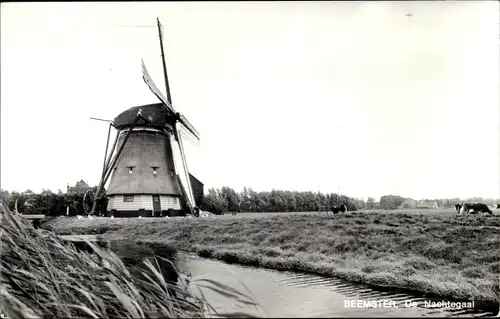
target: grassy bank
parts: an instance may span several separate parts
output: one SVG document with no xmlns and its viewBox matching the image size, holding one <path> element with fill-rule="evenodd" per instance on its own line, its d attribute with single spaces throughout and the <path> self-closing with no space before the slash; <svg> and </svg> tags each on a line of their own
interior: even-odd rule
<svg viewBox="0 0 500 319">
<path fill-rule="evenodd" d="M 178 272 L 172 273 L 174 263 L 164 258 L 155 258 L 156 253 L 171 257 L 175 252 L 162 246 L 161 252 L 153 246 L 144 247 L 130 242 L 114 244 L 118 254 L 110 250 L 100 248 L 92 243 L 87 243 L 93 252 L 85 252 L 71 244 L 65 243 L 53 232 L 34 229 L 30 223 L 18 214 L 12 213 L 0 202 L 1 243 L 0 284 L 0 314 L 12 318 L 156 318 L 164 317 L 175 318 L 183 317 L 200 318 L 211 315 L 206 300 L 196 297 L 191 290 L 187 281 L 177 277 Z M 222 290 L 226 296 L 233 296 L 236 302 L 240 301 L 242 296 L 229 287 L 198 278 L 199 285 L 207 289 Z M 161 273 L 170 269 L 170 274 Z"/>
<path fill-rule="evenodd" d="M 333 218 L 322 215 L 303 214 L 272 216 L 265 218 L 240 217 L 230 218 L 194 219 L 73 219 L 58 218 L 48 224 L 61 234 L 79 234 L 100 233 L 111 239 L 130 239 L 164 243 L 208 257 L 269 268 L 305 271 L 322 275 L 335 276 L 352 281 L 382 286 L 404 288 L 425 293 L 431 293 L 443 297 L 499 303 L 500 243 L 500 218 L 496 216 L 459 216 L 450 214 L 358 213 L 354 212 L 346 215 L 338 215 Z"/>
</svg>

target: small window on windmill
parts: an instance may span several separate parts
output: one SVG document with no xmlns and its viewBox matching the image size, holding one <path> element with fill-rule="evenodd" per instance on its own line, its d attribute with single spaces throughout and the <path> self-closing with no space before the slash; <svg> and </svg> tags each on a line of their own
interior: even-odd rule
<svg viewBox="0 0 500 319">
<path fill-rule="evenodd" d="M 169 169 L 170 176 L 172 176 L 173 178 L 174 174 L 174 169 Z"/>
<path fill-rule="evenodd" d="M 123 200 L 123 202 L 134 202 L 134 195 L 124 195 Z"/>
<path fill-rule="evenodd" d="M 129 174 L 132 174 L 134 166 L 131 166 L 127 167 L 128 169 Z"/>
<path fill-rule="evenodd" d="M 157 175 L 157 171 L 159 167 L 155 166 L 150 167 L 152 168 L 154 177 L 158 176 Z"/>
</svg>

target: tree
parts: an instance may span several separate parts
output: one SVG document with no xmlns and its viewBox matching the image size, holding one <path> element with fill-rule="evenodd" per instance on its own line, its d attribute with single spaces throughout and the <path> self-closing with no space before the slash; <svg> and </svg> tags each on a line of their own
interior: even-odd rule
<svg viewBox="0 0 500 319">
<path fill-rule="evenodd" d="M 217 190 L 213 188 L 212 188 L 208 190 L 208 194 L 207 195 L 203 197 L 202 204 L 203 209 L 209 211 L 213 213 L 220 214 L 226 212 L 228 204 L 225 198 L 221 196 L 220 192 Z"/>
<path fill-rule="evenodd" d="M 232 188 L 224 186 L 220 191 L 220 196 L 226 200 L 227 204 L 227 210 L 231 212 L 236 212 L 240 211 L 240 199 L 236 192 L 232 189 Z"/>
<path fill-rule="evenodd" d="M 369 209 L 374 209 L 375 207 L 375 199 L 372 197 L 368 197 L 366 204 L 366 208 Z"/>
<path fill-rule="evenodd" d="M 11 194 L 6 190 L 0 189 L 0 200 L 1 200 L 5 203 L 7 204 L 11 196 Z"/>
<path fill-rule="evenodd" d="M 394 195 L 385 195 L 380 198 L 380 205 L 382 209 L 393 210 L 397 209 L 405 200 L 403 197 Z"/>
<path fill-rule="evenodd" d="M 360 199 L 356 198 L 354 199 L 353 200 L 353 201 L 357 209 L 364 209 L 366 208 L 366 204 L 363 199 Z"/>
</svg>

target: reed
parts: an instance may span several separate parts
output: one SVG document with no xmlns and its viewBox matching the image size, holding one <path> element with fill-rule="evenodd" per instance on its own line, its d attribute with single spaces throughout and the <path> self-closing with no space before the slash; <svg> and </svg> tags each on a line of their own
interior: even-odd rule
<svg viewBox="0 0 500 319">
<path fill-rule="evenodd" d="M 187 281 L 181 276 L 176 285 L 167 282 L 161 272 L 157 258 L 145 259 L 141 266 L 136 269 L 129 269 L 114 252 L 102 249 L 90 241 L 86 243 L 93 249 L 93 253 L 79 251 L 74 246 L 66 244 L 51 231 L 34 229 L 31 224 L 18 213 L 11 211 L 0 201 L 1 219 L 1 241 L 2 253 L 0 267 L 1 274 L 0 287 L 0 309 L 2 316 L 14 318 L 32 318 L 36 317 L 49 318 L 140 318 L 179 317 L 200 318 L 214 316 L 223 317 L 250 316 L 246 314 L 234 314 L 214 313 L 207 300 L 202 297 L 195 296 Z M 197 279 L 205 288 L 220 292 L 238 301 L 253 303 L 248 297 L 232 288 L 209 280 Z"/>
</svg>

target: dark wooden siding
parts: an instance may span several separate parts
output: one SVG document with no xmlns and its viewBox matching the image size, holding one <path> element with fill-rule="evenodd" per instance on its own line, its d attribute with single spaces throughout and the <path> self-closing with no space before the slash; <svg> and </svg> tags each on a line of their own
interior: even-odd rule
<svg viewBox="0 0 500 319">
<path fill-rule="evenodd" d="M 195 202 L 197 206 L 201 206 L 201 202 L 204 194 L 204 184 L 202 183 L 192 175 L 190 173 L 190 182 L 193 189 L 193 193 L 195 200 Z"/>
</svg>

